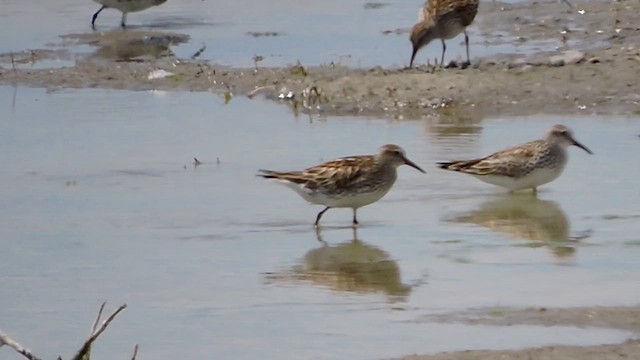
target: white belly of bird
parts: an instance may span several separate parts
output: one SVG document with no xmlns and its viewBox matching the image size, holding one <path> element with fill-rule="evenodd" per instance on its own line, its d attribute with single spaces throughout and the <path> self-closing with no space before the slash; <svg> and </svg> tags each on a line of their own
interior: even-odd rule
<svg viewBox="0 0 640 360">
<path fill-rule="evenodd" d="M 313 197 L 312 203 L 338 208 L 359 208 L 373 203 L 379 200 L 390 190 L 388 188 L 377 191 L 340 196 L 341 197 L 330 197 L 320 193 L 316 193 Z"/>
<path fill-rule="evenodd" d="M 561 174 L 563 170 L 563 167 L 557 167 L 552 169 L 548 168 L 543 168 L 535 170 L 524 177 L 518 178 L 503 176 L 481 175 L 474 175 L 475 177 L 484 182 L 506 188 L 512 191 L 530 188 L 534 188 L 550 182 L 558 178 Z"/>
<path fill-rule="evenodd" d="M 119 10 L 123 12 L 134 12 L 141 11 L 153 6 L 158 5 L 162 3 L 157 0 L 93 0 L 109 8 L 113 8 Z"/>
<path fill-rule="evenodd" d="M 314 204 L 338 208 L 359 208 L 373 203 L 381 199 L 391 188 L 391 186 L 381 188 L 376 191 L 347 194 L 346 193 L 342 196 L 330 196 L 318 191 L 311 191 L 297 184 L 286 181 L 280 181 L 280 182 L 293 190 L 307 201 Z"/>
</svg>

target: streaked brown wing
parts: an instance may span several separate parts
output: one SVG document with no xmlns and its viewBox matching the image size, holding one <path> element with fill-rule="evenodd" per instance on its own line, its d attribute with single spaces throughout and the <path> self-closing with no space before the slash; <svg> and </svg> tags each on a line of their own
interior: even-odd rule
<svg viewBox="0 0 640 360">
<path fill-rule="evenodd" d="M 305 178 L 317 188 L 322 188 L 331 192 L 336 190 L 349 188 L 364 179 L 365 170 L 374 164 L 374 156 L 355 156 L 353 157 L 347 157 L 334 160 L 306 169 L 302 173 Z"/>
<path fill-rule="evenodd" d="M 541 139 L 524 144 L 508 148 L 490 155 L 484 158 L 466 161 L 454 162 L 450 164 L 447 168 L 453 170 L 475 175 L 485 175 L 508 176 L 516 177 L 520 176 L 521 171 L 526 165 L 530 161 L 539 153 L 536 150 L 542 143 Z"/>
<path fill-rule="evenodd" d="M 477 0 L 430 0 L 425 6 L 425 14 L 431 18 L 437 18 L 441 21 L 446 21 L 446 17 L 459 18 L 464 26 L 470 25 L 477 13 L 479 1 Z"/>
</svg>

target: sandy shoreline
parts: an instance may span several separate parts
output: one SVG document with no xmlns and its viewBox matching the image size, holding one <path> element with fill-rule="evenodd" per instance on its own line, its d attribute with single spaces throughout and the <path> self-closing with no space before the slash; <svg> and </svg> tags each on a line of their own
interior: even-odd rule
<svg viewBox="0 0 640 360">
<path fill-rule="evenodd" d="M 519 350 L 506 350 L 502 351 L 494 350 L 478 350 L 444 353 L 433 355 L 412 355 L 400 358 L 404 360 L 479 360 L 490 359 L 513 360 L 549 360 L 553 359 L 572 360 L 588 360 L 593 359 L 604 360 L 637 359 L 640 353 L 640 340 L 629 340 L 621 344 L 590 346 L 585 347 L 573 346 L 565 346 L 561 345 Z"/>
<path fill-rule="evenodd" d="M 230 68 L 195 60 L 174 58 L 169 48 L 170 44 L 186 41 L 185 35 L 171 33 L 117 32 L 67 35 L 76 43 L 97 46 L 96 52 L 68 67 L 49 69 L 14 69 L 9 60 L 10 54 L 0 54 L 0 83 L 52 88 L 101 88 L 139 90 L 166 90 L 206 91 L 235 96 L 262 96 L 287 105 L 299 112 L 337 116 L 344 115 L 363 115 L 401 119 L 473 113 L 475 117 L 506 115 L 527 115 L 541 112 L 559 114 L 640 114 L 640 83 L 636 80 L 640 69 L 640 35 L 632 15 L 640 10 L 637 2 L 605 3 L 594 1 L 576 4 L 576 8 L 570 11 L 560 0 L 544 3 L 525 3 L 510 5 L 493 2 L 482 4 L 477 27 L 492 41 L 499 42 L 501 38 L 491 37 L 492 29 L 511 35 L 515 42 L 534 42 L 547 38 L 558 38 L 564 27 L 556 24 L 569 22 L 581 30 L 566 32 L 568 47 L 527 54 L 511 54 L 475 59 L 472 67 L 464 70 L 455 68 L 443 69 L 420 65 L 415 69 L 384 69 L 380 67 L 356 69 L 330 65 L 314 66 L 295 65 L 277 68 L 246 68 Z M 59 52 L 42 50 L 14 54 L 14 61 L 34 62 L 54 56 L 60 56 Z M 149 79 L 149 73 L 159 69 L 171 72 L 171 77 Z M 146 44 L 140 38 L 151 34 L 155 39 L 153 44 Z M 397 41 L 405 41 L 403 33 Z"/>
<path fill-rule="evenodd" d="M 460 323 L 472 325 L 507 326 L 520 325 L 551 326 L 566 326 L 580 328 L 605 328 L 628 331 L 636 336 L 640 333 L 640 307 L 597 307 L 563 308 L 559 309 L 541 308 L 515 309 L 498 307 L 494 308 L 472 309 L 462 313 L 441 314 L 429 316 L 417 321 L 421 322 Z M 517 350 L 478 350 L 443 353 L 431 355 L 411 355 L 400 358 L 404 360 L 463 360 L 506 359 L 511 360 L 564 359 L 599 359 L 640 359 L 640 341 L 637 337 L 618 344 L 597 345 L 591 346 L 573 346 L 557 345 Z"/>
</svg>

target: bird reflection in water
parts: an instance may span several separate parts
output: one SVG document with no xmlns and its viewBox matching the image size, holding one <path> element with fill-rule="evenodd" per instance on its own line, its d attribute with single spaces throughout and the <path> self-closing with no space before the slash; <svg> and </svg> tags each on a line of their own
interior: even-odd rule
<svg viewBox="0 0 640 360">
<path fill-rule="evenodd" d="M 353 240 L 336 245 L 331 245 L 324 241 L 319 230 L 315 233 L 323 246 L 311 250 L 304 255 L 302 263 L 282 272 L 269 275 L 268 282 L 275 282 L 310 283 L 337 291 L 352 293 L 386 293 L 390 302 L 405 301 L 411 291 L 412 286 L 402 284 L 400 270 L 398 264 L 390 258 L 389 254 L 379 248 L 365 243 L 357 238 L 357 230 L 353 228 Z"/>
<path fill-rule="evenodd" d="M 542 200 L 528 194 L 504 196 L 496 200 L 488 201 L 472 212 L 454 218 L 453 221 L 463 223 L 471 223 L 485 227 L 493 231 L 505 234 L 516 239 L 534 241 L 527 246 L 535 247 L 545 246 L 558 258 L 568 258 L 574 256 L 579 238 L 570 236 L 570 224 L 566 215 L 554 201 Z M 587 237 L 587 232 L 582 238 Z"/>
<path fill-rule="evenodd" d="M 469 141 L 478 137 L 482 131 L 482 127 L 481 123 L 484 117 L 482 113 L 476 109 L 463 106 L 458 106 L 454 104 L 445 104 L 448 106 L 436 106 L 432 115 L 427 115 L 424 122 L 425 130 L 428 135 L 438 141 L 449 141 L 453 139 L 464 140 Z"/>
<path fill-rule="evenodd" d="M 143 62 L 167 57 L 174 56 L 171 47 L 189 41 L 189 35 L 175 33 L 139 30 L 129 30 L 125 31 L 117 30 L 103 32 L 65 35 L 65 38 L 76 41 L 81 44 L 85 44 L 93 46 L 97 48 L 94 53 L 89 56 L 95 58 L 117 61 L 135 62 Z"/>
</svg>

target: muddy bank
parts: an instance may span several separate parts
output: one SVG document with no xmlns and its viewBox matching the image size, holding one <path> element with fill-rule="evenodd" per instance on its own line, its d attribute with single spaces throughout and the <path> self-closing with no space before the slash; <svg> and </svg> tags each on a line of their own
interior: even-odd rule
<svg viewBox="0 0 640 360">
<path fill-rule="evenodd" d="M 640 109 L 640 84 L 634 78 L 640 71 L 640 51 L 633 49 L 610 49 L 583 54 L 586 62 L 558 67 L 543 65 L 515 65 L 507 60 L 495 61 L 482 60 L 475 69 L 425 71 L 421 68 L 412 70 L 354 69 L 339 67 L 314 67 L 294 66 L 276 69 L 233 69 L 189 61 L 123 62 L 116 65 L 92 61 L 78 62 L 75 66 L 55 69 L 25 70 L 3 70 L 0 76 L 0 84 L 18 84 L 37 87 L 58 88 L 103 88 L 137 90 L 175 90 L 227 92 L 235 96 L 252 96 L 261 95 L 287 104 L 293 108 L 305 112 L 330 115 L 355 115 L 386 116 L 396 118 L 416 118 L 432 114 L 439 114 L 451 108 L 464 108 L 487 116 L 503 114 L 523 115 L 541 112 L 567 114 L 582 112 L 593 113 L 637 113 Z M 150 79 L 150 73 L 159 69 L 171 72 L 170 76 L 160 79 Z"/>
<path fill-rule="evenodd" d="M 164 90 L 211 91 L 219 94 L 228 93 L 234 96 L 263 96 L 286 104 L 299 111 L 330 115 L 362 115 L 398 118 L 417 118 L 434 114 L 446 113 L 448 109 L 460 109 L 488 116 L 503 114 L 522 115 L 542 112 L 564 114 L 579 113 L 628 114 L 640 112 L 640 84 L 635 79 L 640 70 L 640 51 L 633 48 L 613 48 L 576 54 L 580 59 L 577 63 L 554 67 L 541 60 L 480 59 L 472 69 L 428 69 L 424 66 L 414 69 L 352 69 L 338 66 L 310 67 L 299 65 L 281 68 L 233 69 L 200 62 L 165 58 L 152 61 L 124 62 L 113 63 L 105 61 L 83 60 L 70 67 L 51 69 L 21 70 L 1 69 L 0 85 L 17 84 L 36 87 L 59 88 L 103 88 L 137 90 Z M 171 72 L 170 77 L 150 79 L 150 73 L 159 69 Z"/>
<path fill-rule="evenodd" d="M 178 59 L 170 52 L 170 46 L 188 39 L 178 34 L 138 31 L 65 35 L 64 44 L 71 50 L 73 45 L 89 45 L 96 48 L 94 53 L 75 56 L 71 66 L 40 69 L 22 64 L 53 56 L 56 52 L 34 51 L 0 56 L 0 83 L 52 88 L 103 88 L 137 90 L 167 90 L 208 91 L 223 95 L 229 101 L 234 96 L 261 96 L 284 103 L 299 112 L 332 115 L 363 115 L 396 118 L 417 118 L 455 113 L 457 117 L 473 116 L 522 115 L 544 112 L 562 114 L 582 113 L 621 114 L 636 114 L 640 112 L 640 84 L 637 79 L 640 68 L 640 29 L 633 17 L 640 9 L 638 2 L 576 2 L 574 8 L 568 8 L 562 1 L 528 2 L 512 5 L 495 2 L 482 3 L 476 26 L 487 39 L 487 47 L 506 42 L 528 48 L 522 52 L 475 59 L 472 67 L 464 70 L 455 67 L 443 69 L 421 64 L 416 69 L 350 68 L 328 64 L 324 66 L 307 66 L 300 64 L 277 68 L 262 68 L 258 56 L 254 68 L 240 69 L 220 66 L 195 59 Z M 407 58 L 410 51 L 406 36 L 400 28 L 398 40 L 407 42 Z M 156 70 L 164 70 L 166 77 L 158 77 Z"/>
<path fill-rule="evenodd" d="M 487 309 L 473 309 L 462 313 L 431 315 L 420 320 L 447 323 L 449 322 L 460 322 L 473 325 L 508 326 L 516 324 L 523 324 L 547 326 L 602 327 L 636 332 L 640 331 L 640 307 L 600 307 L 566 308 L 557 309 L 539 308 L 516 309 L 495 307 Z"/>
<path fill-rule="evenodd" d="M 608 360 L 637 359 L 640 355 L 640 340 L 629 340 L 621 344 L 593 346 L 586 347 L 572 346 L 552 346 L 529 349 L 505 351 L 477 350 L 437 354 L 435 355 L 412 355 L 401 358 L 403 360 L 488 360 L 492 359 L 511 360 L 550 360 L 554 359 L 571 360 Z"/>
<path fill-rule="evenodd" d="M 496 307 L 496 308 L 473 309 L 465 312 L 432 315 L 416 320 L 420 322 L 461 323 L 472 325 L 507 326 L 519 325 L 554 326 L 571 326 L 580 328 L 595 327 L 623 330 L 636 334 L 640 331 L 640 307 L 593 307 L 553 309 L 541 308 L 516 309 Z M 591 346 L 567 346 L 555 345 L 530 349 L 514 350 L 479 350 L 444 353 L 432 355 L 414 355 L 403 357 L 402 360 L 447 360 L 451 359 L 462 360 L 507 359 L 511 360 L 566 359 L 600 360 L 605 359 L 635 359 L 640 358 L 640 339 L 631 339 L 623 343 Z"/>
</svg>

